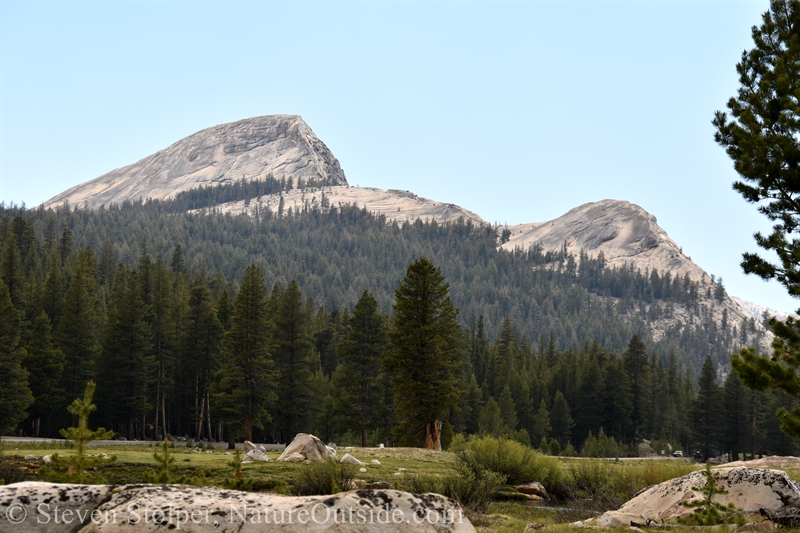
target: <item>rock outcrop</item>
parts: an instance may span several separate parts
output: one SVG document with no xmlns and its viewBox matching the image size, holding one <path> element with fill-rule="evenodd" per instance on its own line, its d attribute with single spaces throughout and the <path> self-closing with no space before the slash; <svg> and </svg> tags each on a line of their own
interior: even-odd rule
<svg viewBox="0 0 800 533">
<path fill-rule="evenodd" d="M 749 515 L 758 515 L 762 510 L 777 513 L 800 506 L 800 486 L 789 478 L 784 471 L 742 467 L 715 469 L 718 487 L 727 490 L 728 494 L 719 494 L 715 496 L 715 501 L 723 505 L 731 503 Z M 598 519 L 596 525 L 603 527 L 623 527 L 645 525 L 651 522 L 673 521 L 680 517 L 686 517 L 696 509 L 687 506 L 683 503 L 701 500 L 705 497 L 694 487 L 705 487 L 706 480 L 702 472 L 698 471 L 642 490 L 638 494 L 615 511 L 608 511 Z"/>
<path fill-rule="evenodd" d="M 309 189 L 296 189 L 279 194 L 266 195 L 255 199 L 219 204 L 213 208 L 219 212 L 236 214 L 247 213 L 252 215 L 269 209 L 273 214 L 278 213 L 282 199 L 284 214 L 291 209 L 295 213 L 300 212 L 307 205 L 311 208 L 324 209 L 328 206 L 336 207 L 352 205 L 365 209 L 373 214 L 385 216 L 387 221 L 412 222 L 418 219 L 425 221 L 435 221 L 439 223 L 449 223 L 461 220 L 478 225 L 489 225 L 480 216 L 455 204 L 441 202 L 418 196 L 412 192 L 393 189 L 387 190 L 364 187 L 335 186 Z"/>
<path fill-rule="evenodd" d="M 475 530 L 457 503 L 437 494 L 414 495 L 392 490 L 357 490 L 329 496 L 290 497 L 261 493 L 249 493 L 209 487 L 202 488 L 171 485 L 128 485 L 124 486 L 84 485 L 67 485 L 36 482 L 26 482 L 0 487 L 0 517 L 10 522 L 16 533 L 148 533 L 156 531 L 182 531 L 190 533 L 254 533 L 271 530 L 312 532 L 335 531 L 340 533 L 355 532 L 392 532 L 469 533 Z"/>
<path fill-rule="evenodd" d="M 318 438 L 312 434 L 299 433 L 285 449 L 277 461 L 296 462 L 299 456 L 304 458 L 300 460 L 308 460 L 313 462 L 325 460 L 331 456 L 327 446 Z"/>
<path fill-rule="evenodd" d="M 606 266 L 614 267 L 629 265 L 643 273 L 656 270 L 662 275 L 669 273 L 672 278 L 688 276 L 693 281 L 700 283 L 701 290 L 698 296 L 702 304 L 707 306 L 715 322 L 721 326 L 724 320 L 729 325 L 735 325 L 740 332 L 755 328 L 756 332 L 746 342 L 759 345 L 763 351 L 769 352 L 772 335 L 759 322 L 751 323 L 752 315 L 726 293 L 721 298 L 706 298 L 705 291 L 713 287 L 713 280 L 701 267 L 694 263 L 657 223 L 656 217 L 637 205 L 622 200 L 603 200 L 582 205 L 551 221 L 509 226 L 510 239 L 501 246 L 506 250 L 522 249 L 527 250 L 534 246 L 540 247 L 542 253 L 566 251 L 578 259 L 582 251 L 594 259 L 603 254 Z M 650 324 L 654 339 L 660 340 L 667 329 L 677 321 L 691 322 L 691 318 L 678 310 L 672 318 Z"/>
<path fill-rule="evenodd" d="M 304 181 L 313 180 L 329 186 L 348 185 L 339 161 L 298 115 L 272 115 L 246 119 L 205 129 L 178 141 L 170 146 L 135 163 L 112 171 L 85 183 L 76 186 L 44 202 L 45 207 L 58 207 L 68 200 L 70 204 L 94 208 L 109 204 L 148 198 L 159 199 L 171 198 L 178 192 L 201 186 L 230 183 L 243 179 L 253 180 L 271 175 L 276 179 L 286 178 L 296 183 L 301 177 Z"/>
</svg>

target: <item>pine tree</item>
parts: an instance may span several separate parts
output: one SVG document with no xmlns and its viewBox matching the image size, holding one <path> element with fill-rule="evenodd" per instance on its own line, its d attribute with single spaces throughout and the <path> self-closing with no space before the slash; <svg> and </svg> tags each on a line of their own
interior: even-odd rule
<svg viewBox="0 0 800 533">
<path fill-rule="evenodd" d="M 41 417 L 47 417 L 64 403 L 64 393 L 61 382 L 65 361 L 63 352 L 53 345 L 51 338 L 51 324 L 46 314 L 43 310 L 34 322 L 29 342 L 26 347 L 26 355 L 22 362 L 24 368 L 28 371 L 32 394 L 35 400 L 29 409 L 29 415 L 35 420 L 33 436 L 39 437 Z"/>
<path fill-rule="evenodd" d="M 552 430 L 550 414 L 547 408 L 546 401 L 542 399 L 538 410 L 534 417 L 534 424 L 532 429 L 531 438 L 532 442 L 547 442 Z M 547 451 L 543 450 L 545 453 L 549 453 Z"/>
<path fill-rule="evenodd" d="M 690 419 L 693 438 L 698 444 L 703 454 L 703 458 L 707 460 L 714 453 L 718 452 L 722 428 L 720 423 L 722 403 L 722 394 L 716 383 L 716 375 L 713 363 L 709 355 L 705 360 L 698 383 L 698 389 L 697 396 L 690 409 Z"/>
<path fill-rule="evenodd" d="M 60 260 L 56 260 L 54 256 L 50 262 L 50 269 L 45 281 L 41 303 L 42 308 L 49 318 L 53 327 L 57 326 L 63 313 L 65 293 L 65 280 L 60 265 Z"/>
<path fill-rule="evenodd" d="M 503 427 L 512 432 L 517 426 L 517 422 L 516 407 L 509 387 L 507 384 L 503 389 L 503 390 L 497 403 L 500 410 Z"/>
<path fill-rule="evenodd" d="M 53 458 L 54 466 L 70 466 L 67 477 L 74 475 L 78 483 L 84 483 L 87 469 L 115 460 L 115 455 L 108 459 L 100 457 L 89 457 L 85 452 L 86 444 L 91 441 L 111 438 L 114 433 L 101 427 L 94 431 L 90 430 L 88 426 L 89 414 L 97 408 L 93 401 L 96 384 L 92 381 L 87 383 L 83 398 L 76 398 L 68 407 L 68 411 L 76 417 L 78 421 L 77 427 L 71 427 L 67 429 L 62 429 L 60 433 L 64 438 L 74 442 L 77 446 L 75 455 L 62 459 L 56 453 Z"/>
<path fill-rule="evenodd" d="M 298 284 L 294 279 L 279 298 L 277 312 L 275 316 L 275 357 L 276 367 L 281 377 L 277 387 L 277 396 L 282 400 L 275 410 L 275 423 L 284 442 L 289 442 L 305 425 L 310 420 L 313 397 L 310 384 L 313 373 L 319 368 L 319 361 L 315 354 L 310 329 L 310 318 L 302 303 L 302 298 Z"/>
<path fill-rule="evenodd" d="M 197 285 L 190 290 L 188 308 L 182 345 L 183 368 L 191 371 L 194 389 L 193 406 L 194 438 L 199 441 L 204 433 L 209 438 L 213 437 L 210 419 L 210 394 L 212 380 L 222 364 L 221 357 L 221 349 L 224 330 L 218 319 L 210 292 L 205 285 Z"/>
<path fill-rule="evenodd" d="M 478 421 L 479 434 L 484 435 L 491 435 L 496 437 L 500 436 L 503 429 L 503 419 L 500 408 L 494 398 L 490 397 L 481 411 Z"/>
<path fill-rule="evenodd" d="M 574 426 L 574 422 L 571 416 L 570 410 L 566 400 L 560 390 L 557 390 L 553 401 L 553 405 L 550 414 L 550 420 L 552 427 L 552 436 L 561 446 L 561 448 L 565 448 L 570 441 L 572 429 Z"/>
<path fill-rule="evenodd" d="M 381 396 L 378 378 L 382 357 L 387 348 L 386 325 L 384 317 L 379 313 L 377 302 L 368 291 L 364 292 L 355 307 L 354 312 L 349 321 L 348 333 L 338 348 L 340 363 L 335 375 L 334 384 L 341 391 L 344 401 L 353 408 L 350 427 L 360 431 L 363 448 L 368 446 L 368 430 L 375 425 L 371 407 Z"/>
<path fill-rule="evenodd" d="M 724 386 L 724 420 L 725 424 L 724 433 L 724 442 L 730 461 L 735 461 L 739 460 L 739 454 L 743 449 L 744 431 L 746 423 L 745 400 L 745 390 L 740 380 L 735 372 L 731 372 L 726 379 Z"/>
<path fill-rule="evenodd" d="M 15 307 L 22 310 L 24 306 L 24 301 L 23 297 L 24 289 L 25 276 L 22 264 L 20 252 L 17 246 L 15 237 L 12 232 L 5 241 L 0 259 L 0 278 L 5 284 L 9 292 L 11 300 Z"/>
<path fill-rule="evenodd" d="M 4 281 L 0 278 L 0 434 L 7 434 L 13 431 L 19 422 L 27 417 L 26 410 L 34 400 L 28 383 L 28 373 L 22 366 L 22 362 L 26 354 L 25 350 L 19 347 L 20 333 L 20 314 L 13 304 L 8 289 Z"/>
<path fill-rule="evenodd" d="M 64 299 L 63 315 L 56 328 L 53 339 L 65 356 L 65 371 L 63 375 L 63 386 L 66 398 L 76 397 L 81 394 L 94 371 L 94 362 L 99 351 L 99 345 L 96 330 L 98 320 L 94 295 L 91 291 L 92 285 L 90 266 L 85 259 L 78 261 Z"/>
<path fill-rule="evenodd" d="M 646 347 L 636 334 L 631 339 L 623 356 L 624 366 L 629 378 L 631 410 L 630 419 L 630 428 L 634 444 L 637 450 L 644 425 L 648 417 L 647 408 L 647 396 L 649 377 Z"/>
<path fill-rule="evenodd" d="M 263 428 L 271 419 L 268 408 L 275 398 L 276 374 L 271 352 L 272 339 L 270 334 L 271 324 L 267 316 L 266 288 L 261 270 L 252 264 L 245 271 L 241 286 L 234 299 L 230 330 L 226 333 L 224 341 L 224 362 L 217 376 L 214 398 L 228 428 L 228 442 L 231 449 L 235 438 L 242 436 L 252 441 L 253 428 Z"/>
<path fill-rule="evenodd" d="M 148 389 L 153 379 L 153 362 L 151 350 L 151 332 L 145 318 L 148 314 L 146 305 L 141 298 L 141 281 L 135 269 L 128 275 L 128 279 L 124 281 L 124 274 L 119 272 L 117 282 L 114 306 L 109 316 L 104 335 L 100 372 L 104 379 L 102 393 L 104 410 L 119 429 L 124 428 L 127 438 L 134 439 L 138 434 L 143 440 L 145 425 L 142 419 L 150 409 Z"/>
<path fill-rule="evenodd" d="M 424 443 L 426 448 L 441 450 L 440 419 L 449 411 L 459 396 L 458 381 L 456 370 L 459 362 L 456 343 L 459 327 L 456 321 L 457 313 L 448 295 L 449 287 L 439 269 L 424 256 L 410 265 L 395 292 L 394 318 L 390 336 L 390 348 L 384 360 L 385 367 L 391 374 L 398 418 L 403 421 L 398 436 L 405 442 Z"/>
</svg>

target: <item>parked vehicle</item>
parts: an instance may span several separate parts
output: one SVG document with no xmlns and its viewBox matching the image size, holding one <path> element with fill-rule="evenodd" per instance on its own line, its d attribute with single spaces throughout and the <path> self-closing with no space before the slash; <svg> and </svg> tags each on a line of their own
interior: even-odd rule
<svg viewBox="0 0 800 533">
<path fill-rule="evenodd" d="M 682 450 L 677 450 L 673 452 L 673 456 L 676 457 L 683 457 L 683 453 Z"/>
</svg>

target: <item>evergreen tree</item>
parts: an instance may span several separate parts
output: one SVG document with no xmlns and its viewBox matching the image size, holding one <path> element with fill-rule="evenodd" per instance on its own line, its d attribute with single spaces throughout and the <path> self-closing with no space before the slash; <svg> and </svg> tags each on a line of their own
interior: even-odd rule
<svg viewBox="0 0 800 533">
<path fill-rule="evenodd" d="M 532 429 L 531 438 L 532 442 L 547 442 L 552 430 L 550 414 L 547 408 L 546 401 L 542 399 L 538 410 L 534 418 L 534 424 Z M 548 453 L 546 450 L 542 449 L 543 453 Z"/>
<path fill-rule="evenodd" d="M 745 409 L 746 404 L 745 391 L 740 380 L 735 372 L 731 372 L 726 379 L 724 386 L 724 439 L 725 450 L 728 454 L 730 462 L 739 460 L 739 453 L 743 450 L 744 432 L 747 418 Z"/>
<path fill-rule="evenodd" d="M 150 408 L 148 390 L 153 378 L 153 361 L 151 351 L 151 331 L 145 319 L 147 308 L 141 297 L 141 281 L 135 269 L 130 274 L 124 289 L 120 288 L 117 297 L 121 296 L 108 321 L 104 338 L 101 365 L 103 376 L 114 375 L 113 390 L 103 391 L 104 411 L 108 413 L 119 429 L 124 429 L 128 439 L 140 438 L 144 440 L 146 424 L 143 419 Z"/>
<path fill-rule="evenodd" d="M 9 292 L 11 300 L 15 307 L 22 310 L 24 306 L 23 298 L 25 277 L 19 249 L 18 249 L 15 238 L 12 232 L 5 241 L 0 259 L 0 278 L 5 284 Z"/>
<path fill-rule="evenodd" d="M 553 405 L 550 415 L 550 419 L 552 427 L 552 433 L 553 437 L 561 446 L 561 448 L 565 448 L 570 441 L 572 429 L 574 426 L 574 422 L 571 416 L 570 410 L 566 400 L 559 389 L 554 396 Z"/>
<path fill-rule="evenodd" d="M 289 442 L 310 420 L 312 412 L 313 393 L 310 386 L 313 373 L 319 368 L 319 361 L 314 349 L 310 328 L 310 318 L 302 302 L 302 296 L 297 282 L 293 280 L 279 298 L 277 312 L 275 316 L 275 357 L 276 367 L 281 377 L 278 383 L 277 396 L 282 400 L 275 410 L 275 423 L 283 442 Z"/>
<path fill-rule="evenodd" d="M 632 439 L 637 450 L 641 437 L 642 430 L 648 416 L 646 411 L 648 391 L 648 365 L 646 348 L 643 342 L 639 339 L 638 335 L 633 335 L 623 356 L 624 366 L 629 378 L 631 403 L 630 426 Z"/>
<path fill-rule="evenodd" d="M 56 328 L 53 339 L 65 356 L 65 370 L 63 376 L 63 386 L 66 398 L 77 397 L 81 395 L 94 370 L 94 362 L 99 351 L 99 345 L 96 332 L 98 320 L 91 276 L 91 269 L 86 259 L 82 258 L 77 263 L 64 299 L 63 315 Z"/>
<path fill-rule="evenodd" d="M 698 383 L 698 391 L 697 396 L 690 409 L 690 419 L 693 438 L 698 445 L 706 460 L 719 451 L 719 447 L 722 427 L 720 422 L 722 403 L 721 393 L 716 383 L 716 375 L 713 363 L 709 355 L 705 360 Z"/>
<path fill-rule="evenodd" d="M 368 430 L 375 425 L 372 414 L 371 405 L 381 398 L 378 379 L 381 363 L 381 359 L 387 348 L 386 327 L 385 320 L 378 310 L 377 302 L 369 292 L 365 291 L 357 303 L 353 314 L 350 318 L 348 332 L 338 351 L 341 362 L 336 372 L 335 386 L 340 389 L 345 403 L 353 407 L 350 427 L 359 430 L 361 434 L 362 447 L 368 447 Z"/>
<path fill-rule="evenodd" d="M 0 278 L 0 434 L 8 434 L 14 430 L 19 422 L 26 418 L 26 410 L 34 400 L 28 383 L 28 373 L 22 366 L 22 362 L 26 354 L 24 349 L 19 347 L 20 331 L 20 314 L 12 302 L 8 288 L 4 281 Z"/>
<path fill-rule="evenodd" d="M 60 265 L 60 261 L 54 258 L 50 262 L 50 268 L 44 286 L 41 306 L 43 310 L 49 318 L 53 327 L 57 326 L 63 313 L 65 292 L 65 280 Z"/>
<path fill-rule="evenodd" d="M 425 448 L 441 450 L 441 419 L 453 406 L 459 395 L 456 371 L 459 360 L 456 343 L 459 327 L 456 321 L 457 313 L 448 295 L 449 287 L 439 269 L 425 256 L 410 265 L 395 292 L 394 318 L 390 336 L 390 348 L 384 360 L 384 365 L 391 375 L 396 402 L 396 414 L 404 422 L 399 429 L 401 440 L 426 444 Z"/>
<path fill-rule="evenodd" d="M 271 352 L 271 324 L 267 317 L 266 290 L 261 270 L 252 264 L 245 271 L 241 286 L 234 300 L 230 331 L 225 334 L 225 357 L 223 365 L 217 376 L 217 391 L 214 396 L 228 429 L 229 448 L 233 447 L 234 439 L 240 435 L 252 441 L 253 428 L 261 428 L 272 419 L 267 409 L 275 397 L 275 382 L 277 378 Z"/>
<path fill-rule="evenodd" d="M 496 437 L 500 436 L 503 429 L 503 419 L 500 408 L 498 404 L 491 396 L 481 411 L 478 421 L 479 434 L 484 435 L 491 435 Z"/>
<path fill-rule="evenodd" d="M 212 381 L 221 364 L 221 349 L 224 330 L 219 321 L 210 292 L 205 285 L 197 285 L 190 290 L 188 308 L 182 345 L 183 368 L 189 370 L 194 381 L 193 418 L 195 440 L 200 440 L 204 434 L 210 439 L 214 437 L 211 425 L 211 413 L 210 398 Z"/>
<path fill-rule="evenodd" d="M 46 314 L 43 310 L 34 322 L 29 342 L 26 346 L 26 355 L 22 362 L 24 368 L 28 371 L 31 391 L 35 400 L 29 409 L 29 414 L 34 420 L 34 437 L 40 437 L 41 417 L 47 417 L 58 408 L 62 406 L 64 401 L 64 393 L 61 381 L 65 360 L 63 352 L 54 346 L 51 340 L 51 324 Z"/>
<path fill-rule="evenodd" d="M 516 429 L 517 425 L 516 407 L 509 387 L 507 384 L 503 390 L 497 403 L 500 411 L 503 427 L 508 430 L 512 430 Z"/>
</svg>

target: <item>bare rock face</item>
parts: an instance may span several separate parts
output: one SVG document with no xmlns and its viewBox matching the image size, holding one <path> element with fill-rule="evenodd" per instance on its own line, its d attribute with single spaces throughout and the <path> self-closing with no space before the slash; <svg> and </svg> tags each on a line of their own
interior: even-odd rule
<svg viewBox="0 0 800 533">
<path fill-rule="evenodd" d="M 561 250 L 566 241 L 567 251 L 577 257 L 582 250 L 595 258 L 602 251 L 608 265 L 619 266 L 627 262 L 634 262 L 640 270 L 657 268 L 661 272 L 671 272 L 673 276 L 688 273 L 691 279 L 700 280 L 705 274 L 703 270 L 688 259 L 677 245 L 658 224 L 655 217 L 637 205 L 625 201 L 613 200 L 603 200 L 574 208 L 556 219 L 546 222 L 510 226 L 511 238 L 502 248 L 509 250 L 519 247 L 526 249 L 535 244 L 541 245 L 543 252 Z"/>
<path fill-rule="evenodd" d="M 297 454 L 305 459 L 313 462 L 322 461 L 330 457 L 330 452 L 323 442 L 317 437 L 311 434 L 299 433 L 285 449 L 277 461 L 293 462 L 297 461 Z"/>
<path fill-rule="evenodd" d="M 747 328 L 752 315 L 737 302 L 726 294 L 720 301 L 715 298 L 705 299 L 705 289 L 712 287 L 712 279 L 701 267 L 694 263 L 657 223 L 656 217 L 637 205 L 622 200 L 603 200 L 582 205 L 551 221 L 509 226 L 510 238 L 501 248 L 511 251 L 518 247 L 527 250 L 534 246 L 540 246 L 542 253 L 562 251 L 566 242 L 566 251 L 577 259 L 583 251 L 590 257 L 597 258 L 602 254 L 607 266 L 618 267 L 629 265 L 645 274 L 657 270 L 662 277 L 668 272 L 672 279 L 687 277 L 701 284 L 699 297 L 708 307 L 715 322 L 721 325 L 725 313 L 728 324 L 736 326 L 739 332 Z M 688 323 L 692 319 L 677 312 L 674 318 L 651 324 L 654 340 L 660 340 L 668 329 L 678 317 Z M 765 351 L 769 352 L 772 335 L 758 321 L 754 325 L 760 337 L 747 339 L 749 343 L 758 344 Z"/>
<path fill-rule="evenodd" d="M 120 533 L 147 533 L 159 531 L 182 531 L 190 533 L 254 533 L 274 530 L 311 532 L 334 531 L 341 533 L 354 532 L 390 532 L 471 533 L 475 530 L 457 503 L 437 494 L 411 494 L 390 490 L 357 490 L 329 496 L 290 497 L 271 494 L 242 492 L 209 487 L 198 488 L 174 485 L 143 485 L 109 486 L 63 485 L 44 483 L 21 483 L 0 487 L 0 513 L 18 504 L 11 513 L 13 528 L 19 533 Z M 74 511 L 65 516 L 64 511 Z"/>
<path fill-rule="evenodd" d="M 452 223 L 460 220 L 482 226 L 489 224 L 475 213 L 457 205 L 433 200 L 419 196 L 413 193 L 394 189 L 386 190 L 368 187 L 334 186 L 299 190 L 296 189 L 279 194 L 266 195 L 255 199 L 224 203 L 213 207 L 216 211 L 224 213 L 257 215 L 259 211 L 268 209 L 273 213 L 278 213 L 282 202 L 284 213 L 291 209 L 294 213 L 299 212 L 307 205 L 312 208 L 322 209 L 352 205 L 365 209 L 373 214 L 385 216 L 387 221 L 406 222 L 413 222 L 418 219 L 425 221 L 435 221 L 439 223 Z"/>
<path fill-rule="evenodd" d="M 714 500 L 723 505 L 732 503 L 749 515 L 758 515 L 762 510 L 779 514 L 788 509 L 796 509 L 800 504 L 800 488 L 784 471 L 758 469 L 743 467 L 714 469 L 719 475 L 717 483 L 720 488 L 727 490 L 728 494 L 718 494 Z M 625 527 L 633 525 L 646 525 L 652 521 L 658 522 L 674 520 L 679 517 L 686 517 L 696 509 L 684 505 L 684 503 L 704 499 L 703 495 L 694 487 L 703 487 L 707 481 L 700 471 L 643 489 L 634 497 L 617 510 L 607 512 L 597 520 L 597 525 L 604 527 Z"/>
<path fill-rule="evenodd" d="M 312 179 L 327 185 L 348 185 L 338 160 L 300 117 L 295 115 L 272 115 L 251 118 L 208 128 L 187 137 L 156 153 L 128 166 L 113 171 L 63 192 L 44 203 L 45 207 L 56 207 L 68 201 L 73 205 L 86 205 L 92 208 L 128 200 L 172 198 L 178 192 L 201 186 L 229 183 L 243 179 L 255 180 L 270 175 L 277 179 L 286 178 L 295 181 Z"/>
</svg>

